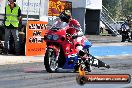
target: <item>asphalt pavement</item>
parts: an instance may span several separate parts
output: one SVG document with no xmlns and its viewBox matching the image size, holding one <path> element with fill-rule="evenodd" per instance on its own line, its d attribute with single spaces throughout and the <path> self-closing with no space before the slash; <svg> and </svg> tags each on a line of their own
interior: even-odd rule
<svg viewBox="0 0 132 88">
<path fill-rule="evenodd" d="M 110 36 L 105 35 L 107 36 L 103 35 L 105 36 L 97 35 L 86 35 L 86 36 L 90 42 L 91 41 L 93 43 L 120 43 L 121 41 L 121 36 L 111 36 L 109 35 Z"/>
</svg>

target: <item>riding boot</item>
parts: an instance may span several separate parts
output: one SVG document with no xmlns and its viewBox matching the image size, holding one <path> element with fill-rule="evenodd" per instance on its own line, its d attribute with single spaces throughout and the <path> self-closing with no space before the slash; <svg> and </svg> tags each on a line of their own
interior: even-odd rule
<svg viewBox="0 0 132 88">
<path fill-rule="evenodd" d="M 129 32 L 128 37 L 128 42 L 131 42 L 131 34 Z"/>
<path fill-rule="evenodd" d="M 128 42 L 131 42 L 130 38 L 129 37 Z"/>
<path fill-rule="evenodd" d="M 8 55 L 8 49 L 7 48 L 3 48 L 3 53 L 4 55 Z"/>
</svg>

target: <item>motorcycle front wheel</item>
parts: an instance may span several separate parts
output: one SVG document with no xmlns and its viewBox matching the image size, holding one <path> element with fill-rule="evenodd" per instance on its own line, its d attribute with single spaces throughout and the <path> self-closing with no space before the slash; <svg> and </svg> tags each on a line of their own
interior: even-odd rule
<svg viewBox="0 0 132 88">
<path fill-rule="evenodd" d="M 55 72 L 58 67 L 58 55 L 57 57 L 56 53 L 54 49 L 47 49 L 46 52 L 44 59 L 44 63 L 46 71 L 50 73 Z"/>
</svg>

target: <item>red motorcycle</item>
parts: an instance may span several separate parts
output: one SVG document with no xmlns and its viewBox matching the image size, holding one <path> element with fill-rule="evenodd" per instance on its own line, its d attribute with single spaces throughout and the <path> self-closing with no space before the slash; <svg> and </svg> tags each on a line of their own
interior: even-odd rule
<svg viewBox="0 0 132 88">
<path fill-rule="evenodd" d="M 75 72 L 76 70 L 77 72 L 80 66 L 81 65 L 87 72 L 89 68 L 90 70 L 90 66 L 105 67 L 109 68 L 109 65 L 106 64 L 98 59 L 93 57 L 93 56 L 89 54 L 89 47 L 93 46 L 92 45 L 85 37 L 86 36 L 82 36 L 83 40 L 82 38 L 81 43 L 85 52 L 89 57 L 88 59 L 83 59 L 79 57 L 77 52 L 76 50 L 77 42 L 73 42 L 72 43 L 73 39 L 72 35 L 71 35 L 66 32 L 69 28 L 69 26 L 65 25 L 67 23 L 61 23 L 57 22 L 59 23 L 54 24 L 48 31 L 45 37 L 45 42 L 46 40 L 47 46 L 46 51 L 44 59 L 44 63 L 46 71 L 51 73 L 52 72 L 56 72 L 60 69 L 71 70 Z"/>
</svg>

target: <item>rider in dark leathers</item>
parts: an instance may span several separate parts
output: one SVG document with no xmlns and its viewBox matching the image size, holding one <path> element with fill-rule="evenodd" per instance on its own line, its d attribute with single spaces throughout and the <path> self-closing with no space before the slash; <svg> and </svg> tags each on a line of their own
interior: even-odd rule
<svg viewBox="0 0 132 88">
<path fill-rule="evenodd" d="M 128 40 L 128 42 L 130 42 L 132 38 L 132 23 L 131 16 L 127 16 L 127 20 L 121 25 L 122 35 L 122 41 L 120 42 L 126 42 L 124 41 Z"/>
</svg>

